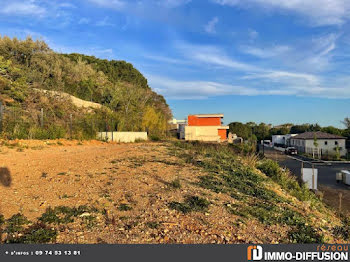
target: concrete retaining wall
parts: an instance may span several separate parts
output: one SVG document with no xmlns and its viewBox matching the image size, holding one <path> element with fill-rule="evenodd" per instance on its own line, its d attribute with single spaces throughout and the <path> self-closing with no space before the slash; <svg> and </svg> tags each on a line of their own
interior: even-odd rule
<svg viewBox="0 0 350 262">
<path fill-rule="evenodd" d="M 116 142 L 120 142 L 127 143 L 134 142 L 137 140 L 146 140 L 148 139 L 147 134 L 147 132 L 99 132 L 97 136 L 98 139 Z"/>
</svg>

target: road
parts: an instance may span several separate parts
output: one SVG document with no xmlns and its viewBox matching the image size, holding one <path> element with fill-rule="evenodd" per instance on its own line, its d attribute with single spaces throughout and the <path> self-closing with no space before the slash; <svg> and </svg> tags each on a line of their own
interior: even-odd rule
<svg viewBox="0 0 350 262">
<path fill-rule="evenodd" d="M 327 164 L 322 162 L 318 163 L 314 163 L 314 167 L 318 170 L 318 183 L 335 189 L 350 189 L 350 187 L 342 183 L 337 184 L 335 177 L 336 177 L 336 173 L 342 170 L 350 170 L 350 164 L 346 163 Z M 287 156 L 283 153 L 275 150 L 271 148 L 265 148 L 265 153 L 266 157 L 276 160 L 281 166 L 289 169 L 292 173 L 300 178 L 301 176 L 301 167 L 303 161 L 304 168 L 311 168 L 313 163 L 301 160 L 291 156 Z"/>
</svg>

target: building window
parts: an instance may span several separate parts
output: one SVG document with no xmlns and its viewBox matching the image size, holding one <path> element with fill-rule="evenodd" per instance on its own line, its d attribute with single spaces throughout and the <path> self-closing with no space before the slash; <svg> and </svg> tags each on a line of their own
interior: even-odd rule
<svg viewBox="0 0 350 262">
<path fill-rule="evenodd" d="M 328 143 L 328 141 L 325 141 L 324 144 L 327 145 Z"/>
<path fill-rule="evenodd" d="M 338 145 L 338 141 L 335 141 L 335 145 Z"/>
</svg>

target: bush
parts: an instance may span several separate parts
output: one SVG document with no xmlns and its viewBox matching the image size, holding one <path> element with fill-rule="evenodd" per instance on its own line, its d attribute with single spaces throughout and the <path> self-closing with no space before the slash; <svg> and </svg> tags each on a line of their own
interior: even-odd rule
<svg viewBox="0 0 350 262">
<path fill-rule="evenodd" d="M 263 161 L 257 166 L 257 168 L 268 176 L 277 181 L 281 179 L 282 171 L 280 167 L 277 162 L 276 162 L 272 160 L 268 159 Z"/>
<path fill-rule="evenodd" d="M 188 196 L 183 203 L 172 201 L 174 202 L 169 203 L 169 208 L 179 211 L 183 213 L 187 213 L 195 211 L 198 212 L 202 212 L 207 210 L 210 204 L 210 202 L 203 198 L 201 198 L 197 196 Z"/>
<path fill-rule="evenodd" d="M 56 239 L 57 235 L 57 231 L 56 230 L 49 227 L 44 224 L 39 223 L 30 227 L 22 232 L 21 235 L 15 236 L 10 236 L 6 241 L 6 243 L 16 243 L 21 244 L 19 243 L 28 244 L 42 244 L 51 242 L 51 241 Z"/>
<path fill-rule="evenodd" d="M 151 141 L 161 141 L 162 138 L 158 135 L 152 134 L 154 135 L 150 135 L 149 138 Z"/>
<path fill-rule="evenodd" d="M 296 178 L 283 171 L 280 167 L 277 162 L 267 159 L 258 164 L 257 168 L 268 176 L 270 177 L 284 189 L 301 201 L 312 201 L 316 203 L 317 199 L 313 193 L 308 189 L 304 183 L 300 185 L 296 179 Z"/>
<path fill-rule="evenodd" d="M 66 134 L 66 130 L 62 127 L 57 125 L 50 125 L 49 127 L 45 128 L 37 127 L 35 126 L 30 128 L 29 133 L 29 137 L 33 139 L 55 139 L 64 138 Z"/>
<path fill-rule="evenodd" d="M 130 205 L 124 204 L 120 204 L 118 208 L 118 210 L 123 211 L 128 211 L 132 210 L 132 207 L 128 206 Z"/>
<path fill-rule="evenodd" d="M 169 185 L 173 188 L 178 189 L 182 188 L 181 187 L 181 183 L 179 178 L 174 179 L 173 181 L 171 181 Z"/>
</svg>

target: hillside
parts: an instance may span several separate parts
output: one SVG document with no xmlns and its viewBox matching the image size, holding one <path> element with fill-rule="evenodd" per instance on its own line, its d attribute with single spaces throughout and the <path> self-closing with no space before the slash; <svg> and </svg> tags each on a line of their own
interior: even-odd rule
<svg viewBox="0 0 350 262">
<path fill-rule="evenodd" d="M 50 90 L 38 89 L 32 89 L 47 96 L 48 97 L 52 97 L 56 99 L 65 99 L 72 102 L 73 105 L 79 108 L 102 109 L 102 105 L 97 103 L 84 100 L 71 95 L 64 92 Z"/>
<path fill-rule="evenodd" d="M 160 136 L 164 135 L 167 127 L 167 121 L 171 116 L 171 111 L 164 98 L 150 88 L 145 77 L 129 63 L 122 61 L 112 61 L 102 60 L 94 57 L 77 54 L 68 55 L 56 53 L 50 49 L 46 43 L 38 40 L 34 42 L 29 36 L 26 40 L 11 39 L 5 36 L 0 38 L 0 101 L 8 108 L 7 112 L 17 112 L 7 117 L 2 132 L 4 137 L 11 138 L 54 138 L 67 137 L 71 123 L 70 115 L 73 114 L 74 126 L 73 135 L 77 138 L 89 138 L 95 131 L 103 129 L 126 131 L 143 131 L 148 130 L 151 135 Z M 65 93 L 83 100 L 101 104 L 105 108 L 87 111 L 82 108 L 78 108 L 67 99 L 62 104 L 62 98 L 49 97 L 43 93 L 33 92 L 38 89 Z M 45 125 L 38 123 L 39 113 L 42 107 L 45 113 Z M 31 133 L 31 137 L 25 137 L 25 133 Z M 19 116 L 21 119 L 11 119 Z M 31 128 L 36 131 L 29 132 Z M 49 128 L 54 129 L 48 132 Z M 51 136 L 51 132 L 56 134 Z"/>
<path fill-rule="evenodd" d="M 1 145 L 0 162 L 7 162 L 7 170 L 2 170 L 0 182 L 4 193 L 1 201 L 0 214 L 4 215 L 0 228 L 3 234 L 1 239 L 7 243 L 192 243 L 349 243 L 350 224 L 348 220 L 342 219 L 332 210 L 324 204 L 311 192 L 298 184 L 296 180 L 270 160 L 260 160 L 253 156 L 241 154 L 239 148 L 230 146 L 180 142 L 118 144 L 89 141 L 84 142 L 59 140 L 47 142 L 26 140 Z"/>
</svg>

